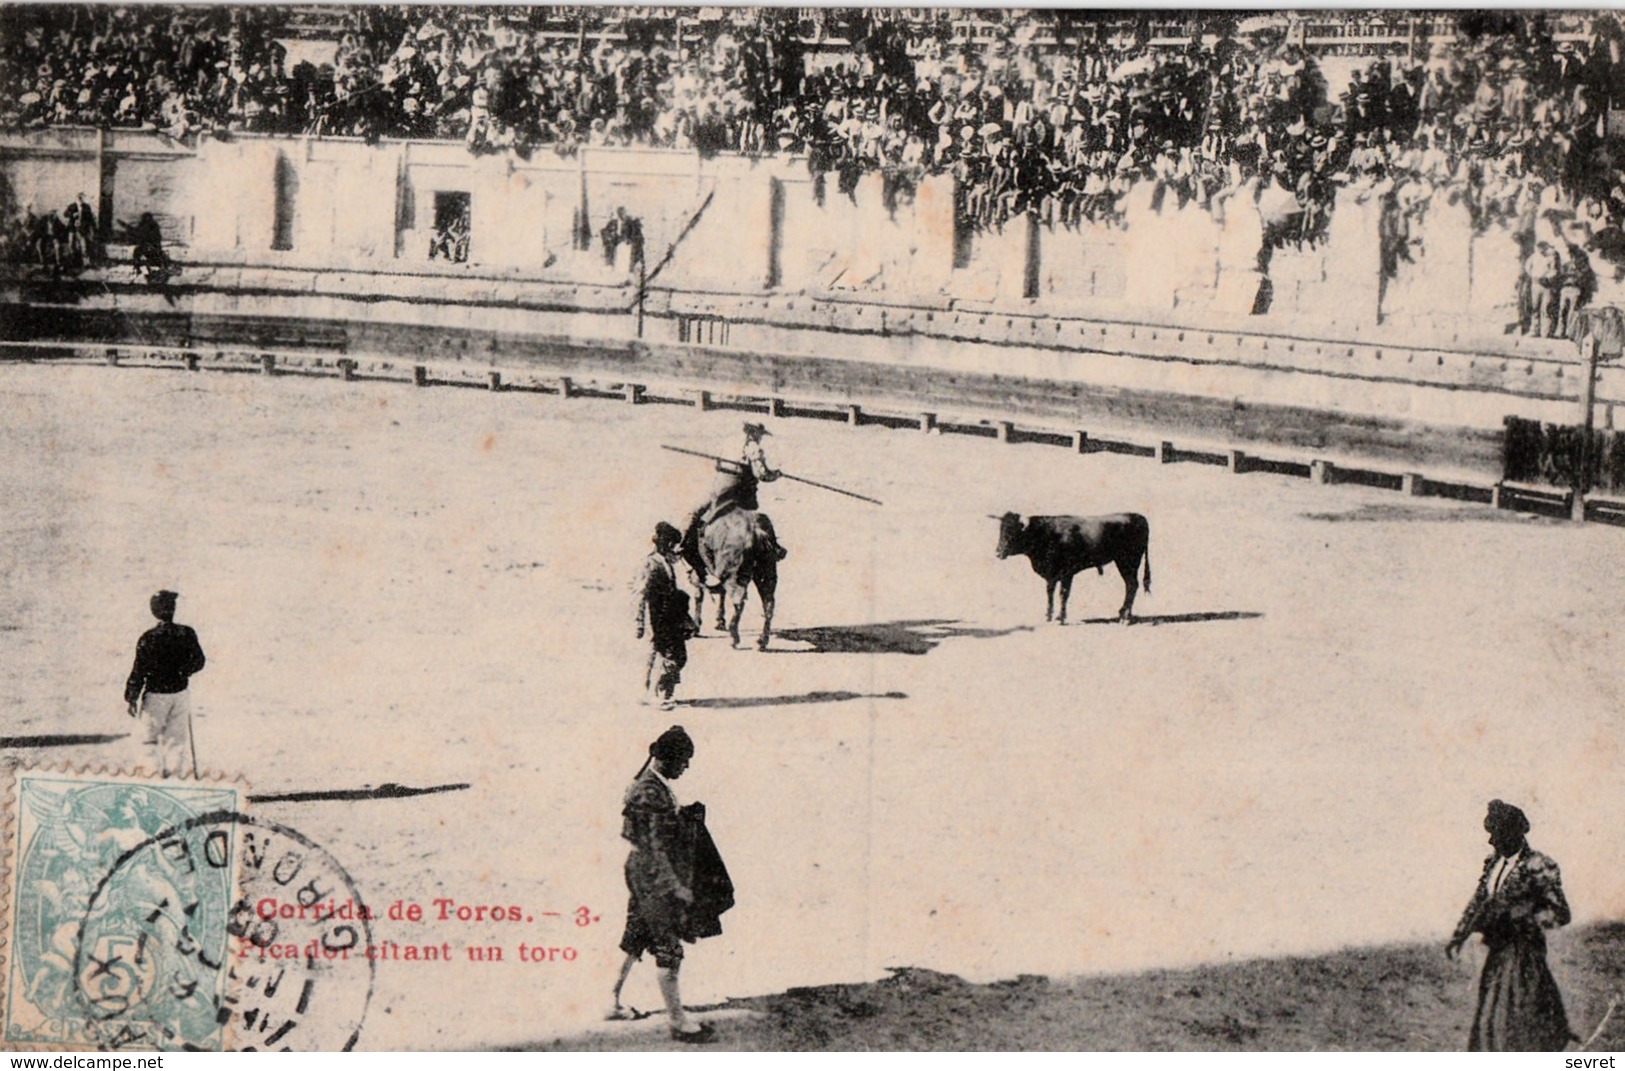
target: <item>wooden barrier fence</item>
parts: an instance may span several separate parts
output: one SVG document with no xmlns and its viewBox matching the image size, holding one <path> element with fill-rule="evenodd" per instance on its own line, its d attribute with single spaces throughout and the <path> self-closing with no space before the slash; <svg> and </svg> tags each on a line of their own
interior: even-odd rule
<svg viewBox="0 0 1625 1071">
<path fill-rule="evenodd" d="M 100 343 L 36 342 L 0 344 L 0 360 L 45 360 L 80 363 L 100 361 L 115 366 L 321 377 L 348 382 L 387 382 L 535 393 L 563 399 L 602 399 L 637 405 L 683 405 L 702 411 L 740 411 L 787 419 L 814 419 L 929 433 L 970 435 L 1007 443 L 1055 446 L 1075 454 L 1106 452 L 1150 458 L 1161 464 L 1188 463 L 1222 467 L 1232 474 L 1263 473 L 1308 479 L 1319 485 L 1352 484 L 1396 491 L 1408 497 L 1436 497 L 1556 517 L 1572 515 L 1574 496 L 1543 485 L 1567 478 L 1556 460 L 1563 451 L 1519 445 L 1517 476 L 1512 475 L 1513 418 L 1509 418 L 1509 457 L 1507 478 L 1489 482 L 1386 469 L 1324 457 L 1284 456 L 1196 440 L 1179 442 L 1158 437 L 1150 441 L 1115 433 L 1103 436 L 1086 429 L 1016 421 L 1001 416 L 913 411 L 820 398 L 730 393 L 691 383 L 636 383 L 623 380 L 591 380 L 533 371 L 509 371 L 381 358 L 338 357 L 325 354 L 147 346 L 106 346 Z M 1625 500 L 1585 498 L 1582 519 L 1625 527 Z M 1604 468 L 1611 474 L 1625 474 L 1625 434 L 1612 434 Z M 1546 430 L 1535 422 L 1519 421 L 1517 443 L 1547 442 Z M 1617 492 L 1624 485 L 1611 475 L 1606 489 Z"/>
<path fill-rule="evenodd" d="M 1567 488 L 1576 485 L 1582 463 L 1588 471 L 1584 473 L 1584 485 L 1607 494 L 1625 494 L 1625 431 L 1592 429 L 1590 450 L 1582 450 L 1586 430 L 1582 426 L 1547 423 L 1509 416 L 1506 421 L 1506 449 L 1503 475 L 1505 480 Z"/>
</svg>

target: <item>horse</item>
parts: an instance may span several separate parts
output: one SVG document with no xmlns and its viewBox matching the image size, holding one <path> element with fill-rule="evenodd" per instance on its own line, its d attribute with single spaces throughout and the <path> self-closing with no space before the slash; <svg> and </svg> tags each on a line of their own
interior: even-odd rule
<svg viewBox="0 0 1625 1071">
<path fill-rule="evenodd" d="M 763 621 L 757 649 L 766 650 L 769 642 L 778 576 L 778 556 L 767 518 L 757 511 L 734 509 L 705 524 L 699 533 L 697 543 L 685 557 L 694 568 L 699 579 L 700 597 L 695 601 L 694 612 L 696 626 L 702 621 L 707 577 L 720 581 L 721 589 L 717 594 L 716 629 L 729 632 L 734 648 L 740 647 L 739 623 L 750 586 L 754 585 L 762 601 Z"/>
</svg>

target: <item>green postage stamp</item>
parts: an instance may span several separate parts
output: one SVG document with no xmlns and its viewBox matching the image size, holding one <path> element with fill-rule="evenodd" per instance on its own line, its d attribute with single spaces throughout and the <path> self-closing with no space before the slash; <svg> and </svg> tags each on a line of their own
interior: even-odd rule
<svg viewBox="0 0 1625 1071">
<path fill-rule="evenodd" d="M 228 826 L 208 819 L 241 814 L 247 789 L 238 782 L 167 779 L 89 771 L 0 767 L 5 789 L 3 818 L 5 885 L 0 931 L 4 933 L 4 1043 L 8 1046 L 219 1051 L 227 1045 L 230 923 L 240 850 Z"/>
</svg>

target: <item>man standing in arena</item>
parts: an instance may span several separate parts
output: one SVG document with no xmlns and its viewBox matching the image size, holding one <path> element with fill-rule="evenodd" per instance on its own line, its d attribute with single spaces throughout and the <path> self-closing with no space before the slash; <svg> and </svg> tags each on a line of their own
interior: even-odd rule
<svg viewBox="0 0 1625 1071">
<path fill-rule="evenodd" d="M 663 521 L 657 524 L 653 537 L 654 549 L 645 559 L 634 583 L 636 602 L 636 634 L 639 639 L 649 636 L 650 647 L 644 685 L 664 710 L 674 707 L 674 691 L 687 660 L 686 641 L 694 632 L 689 596 L 677 583 L 675 559 L 681 534 L 673 525 Z"/>
<path fill-rule="evenodd" d="M 707 1044 L 715 1042 L 714 1028 L 689 1016 L 680 996 L 679 973 L 684 955 L 683 942 L 696 939 L 690 916 L 696 904 L 695 874 L 683 831 L 684 821 L 672 785 L 687 769 L 695 752 L 694 742 L 682 727 L 674 725 L 649 745 L 649 757 L 624 795 L 622 837 L 633 845 L 623 868 L 630 898 L 620 949 L 626 954 L 614 986 L 610 1020 L 631 1019 L 637 1015 L 621 1003 L 622 992 L 632 968 L 646 951 L 653 954 L 659 973 L 659 988 L 668 1009 L 671 1039 L 687 1044 Z"/>
<path fill-rule="evenodd" d="M 159 623 L 143 634 L 138 641 L 134 664 L 124 691 L 130 717 L 144 714 L 146 725 L 145 743 L 154 749 L 160 773 L 165 777 L 181 775 L 190 767 L 193 777 L 197 775 L 196 751 L 193 739 L 188 688 L 189 678 L 204 669 L 205 657 L 193 628 L 173 623 L 178 593 L 162 589 L 150 598 L 150 610 Z"/>
</svg>

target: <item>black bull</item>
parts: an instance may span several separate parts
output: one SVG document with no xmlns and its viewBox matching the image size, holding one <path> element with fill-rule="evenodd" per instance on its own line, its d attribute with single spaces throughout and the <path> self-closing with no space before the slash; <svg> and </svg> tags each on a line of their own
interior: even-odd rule
<svg viewBox="0 0 1625 1071">
<path fill-rule="evenodd" d="M 1106 563 L 1114 564 L 1125 582 L 1125 597 L 1117 618 L 1129 624 L 1139 584 L 1134 574 L 1144 561 L 1144 588 L 1149 595 L 1151 588 L 1151 571 L 1149 561 L 1149 526 L 1145 517 L 1137 514 L 1120 514 L 1098 517 L 1056 516 L 1030 517 L 1024 525 L 1020 515 L 1012 512 L 999 517 L 1000 533 L 996 554 L 1001 560 L 1016 554 L 1028 557 L 1035 573 L 1045 579 L 1047 587 L 1046 621 L 1054 617 L 1054 595 L 1058 584 L 1061 595 L 1058 621 L 1064 625 L 1073 576 L 1086 568 L 1095 567 L 1103 573 Z"/>
</svg>

